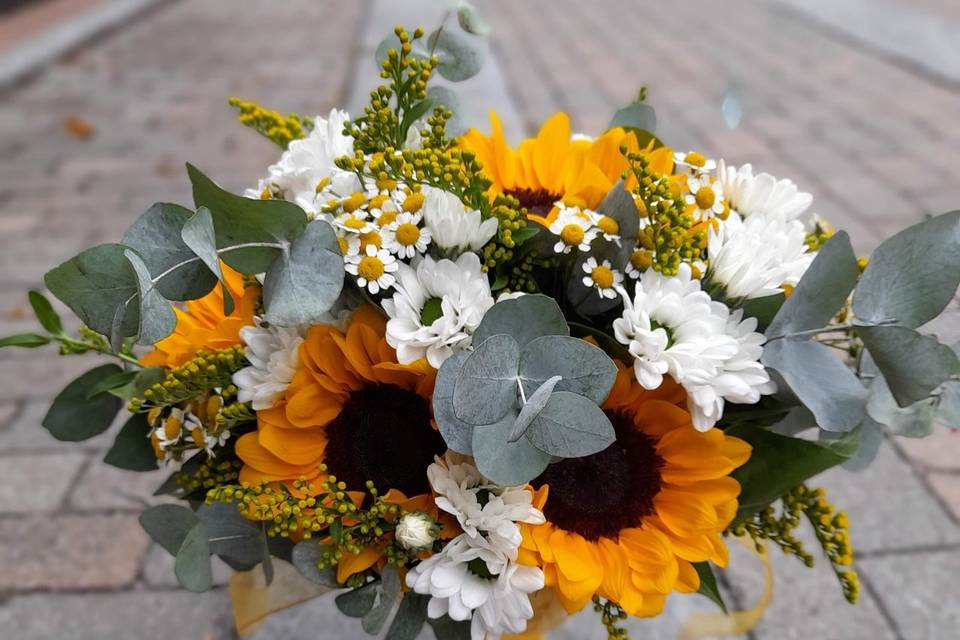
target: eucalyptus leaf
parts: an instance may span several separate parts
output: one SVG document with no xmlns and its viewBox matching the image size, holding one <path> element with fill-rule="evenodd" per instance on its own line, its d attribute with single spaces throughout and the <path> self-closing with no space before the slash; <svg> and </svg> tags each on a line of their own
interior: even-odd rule
<svg viewBox="0 0 960 640">
<path fill-rule="evenodd" d="M 479 72 L 483 63 L 483 54 L 477 43 L 470 36 L 453 32 L 443 29 L 438 29 L 428 36 L 427 44 L 439 60 L 437 70 L 442 77 L 451 81 L 458 82 L 471 78 Z"/>
<path fill-rule="evenodd" d="M 567 458 L 584 457 L 604 450 L 614 442 L 616 437 L 612 424 L 601 408 L 589 398 L 567 391 L 555 391 L 549 398 L 544 407 L 532 421 L 526 433 L 526 438 L 537 448 L 553 456 Z"/>
<path fill-rule="evenodd" d="M 88 391 L 87 399 L 90 399 L 102 393 L 108 393 L 112 392 L 116 389 L 123 387 L 131 383 L 137 377 L 138 370 L 122 371 L 102 379 Z"/>
<path fill-rule="evenodd" d="M 457 14 L 458 22 L 461 28 L 468 33 L 480 36 L 484 36 L 488 35 L 490 31 L 490 27 L 486 20 L 482 17 L 474 5 L 466 0 L 460 0 L 457 7 Z"/>
<path fill-rule="evenodd" d="M 455 384 L 463 363 L 470 354 L 467 350 L 454 353 L 444 362 L 437 373 L 433 397 L 433 409 L 438 428 L 448 448 L 465 455 L 472 455 L 473 426 L 459 419 L 454 411 L 453 398 Z"/>
<path fill-rule="evenodd" d="M 439 618 L 429 618 L 427 621 L 433 630 L 437 640 L 471 640 L 471 620 L 457 621 L 452 620 L 447 614 Z"/>
<path fill-rule="evenodd" d="M 727 613 L 727 609 L 721 593 L 712 566 L 708 561 L 692 563 L 693 568 L 695 569 L 700 579 L 700 586 L 698 593 L 702 594 L 719 606 L 724 613 Z"/>
<path fill-rule="evenodd" d="M 161 382 L 166 378 L 166 371 L 163 367 L 151 366 L 136 370 L 131 380 L 122 386 L 109 389 L 110 393 L 124 400 L 128 400 L 134 397 L 143 395 L 144 391 L 152 386 Z"/>
<path fill-rule="evenodd" d="M 500 334 L 491 337 L 478 345 L 462 364 L 454 387 L 453 400 L 454 411 L 458 419 L 473 425 L 487 425 L 498 421 L 517 403 L 517 377 L 520 355 L 518 344 L 510 335 Z"/>
<path fill-rule="evenodd" d="M 960 381 L 952 381 L 944 385 L 943 389 L 938 399 L 936 414 L 936 420 L 945 426 L 952 428 L 960 428 Z"/>
<path fill-rule="evenodd" d="M 617 370 L 616 366 L 603 350 L 581 339 L 567 336 L 544 336 L 533 339 L 520 352 L 519 373 L 526 393 L 530 395 L 552 377 L 558 375 L 563 378 L 556 386 L 557 391 L 568 391 L 587 397 L 597 406 L 605 401 L 616 378 Z"/>
<path fill-rule="evenodd" d="M 44 277 L 44 282 L 51 293 L 69 307 L 85 325 L 97 332 L 108 336 L 113 335 L 115 317 L 120 317 L 120 333 L 124 336 L 136 335 L 139 324 L 139 315 L 135 306 L 127 307 L 127 301 L 138 296 L 138 281 L 132 266 L 124 255 L 127 248 L 120 244 L 102 244 L 86 250 L 50 271 Z"/>
<path fill-rule="evenodd" d="M 336 568 L 331 566 L 322 570 L 318 568 L 318 563 L 322 558 L 327 547 L 315 538 L 299 542 L 293 547 L 292 558 L 292 563 L 300 574 L 311 582 L 334 589 L 344 588 L 336 579 Z"/>
<path fill-rule="evenodd" d="M 133 267 L 137 277 L 139 294 L 138 295 L 140 308 L 139 317 L 140 322 L 137 334 L 137 340 L 139 344 L 152 345 L 170 335 L 176 327 L 176 317 L 171 303 L 162 296 L 154 285 L 147 267 L 139 255 L 132 250 L 127 249 L 124 254 Z"/>
<path fill-rule="evenodd" d="M 783 292 L 777 294 L 756 298 L 747 299 L 740 305 L 746 317 L 753 317 L 757 319 L 758 323 L 758 331 L 764 332 L 773 320 L 784 303 L 786 298 Z"/>
<path fill-rule="evenodd" d="M 374 635 L 379 633 L 382 629 L 391 613 L 400 601 L 402 590 L 399 574 L 396 566 L 389 564 L 381 571 L 381 580 L 378 592 L 377 602 L 362 619 L 362 628 L 369 634 Z"/>
<path fill-rule="evenodd" d="M 0 348 L 7 347 L 34 348 L 45 346 L 51 342 L 51 338 L 42 335 L 31 333 L 23 333 L 0 338 Z"/>
<path fill-rule="evenodd" d="M 531 294 L 498 302 L 485 313 L 482 320 L 473 335 L 472 343 L 476 346 L 495 334 L 510 334 L 521 348 L 534 338 L 546 335 L 569 336 L 569 328 L 561 310 L 553 298 L 540 294 Z"/>
<path fill-rule="evenodd" d="M 515 409 L 511 409 L 498 423 L 474 429 L 472 446 L 473 454 L 478 470 L 485 476 L 496 483 L 505 486 L 522 485 L 529 482 L 541 474 L 551 461 L 551 456 L 535 447 L 526 437 L 513 443 L 507 442 L 518 414 Z"/>
<path fill-rule="evenodd" d="M 764 365 L 777 371 L 796 396 L 815 416 L 819 427 L 830 431 L 843 432 L 851 431 L 859 424 L 864 416 L 867 392 L 854 374 L 827 346 L 813 341 L 799 341 L 784 339 L 770 342 L 764 348 L 761 361 Z"/>
<path fill-rule="evenodd" d="M 856 330 L 885 379 L 899 406 L 906 406 L 929 396 L 931 392 L 951 376 L 960 374 L 960 360 L 955 352 L 932 336 L 922 334 L 903 326 L 888 325 L 884 326 L 857 326 Z"/>
<path fill-rule="evenodd" d="M 412 591 L 408 591 L 403 596 L 396 615 L 389 628 L 384 640 L 416 640 L 427 620 L 427 607 L 431 596 L 418 594 Z"/>
<path fill-rule="evenodd" d="M 399 55 L 401 44 L 395 33 L 392 33 L 379 43 L 375 51 L 375 60 L 378 67 L 381 67 L 386 60 L 390 49 L 395 49 Z M 411 41 L 411 52 L 408 57 L 419 59 L 430 59 L 430 54 L 424 44 L 423 40 Z"/>
<path fill-rule="evenodd" d="M 42 327 L 48 332 L 53 335 L 61 335 L 63 332 L 62 322 L 59 316 L 53 308 L 51 304 L 43 294 L 34 290 L 28 291 L 28 299 L 35 314 Z"/>
<path fill-rule="evenodd" d="M 294 203 L 276 199 L 261 200 L 234 195 L 222 189 L 195 167 L 187 163 L 187 169 L 193 188 L 193 195 L 196 206 L 208 208 L 212 215 L 220 257 L 227 264 L 244 274 L 257 274 L 268 271 L 281 252 L 281 248 L 302 235 L 307 225 L 307 217 L 303 210 Z"/>
<path fill-rule="evenodd" d="M 182 238 L 181 230 L 194 213 L 186 208 L 172 203 L 156 203 L 140 216 L 124 233 L 122 243 L 138 252 L 151 275 L 155 277 L 165 274 L 157 283 L 157 288 L 165 298 L 179 301 L 196 299 L 208 294 L 215 284 L 215 279 Z"/>
<path fill-rule="evenodd" d="M 612 128 L 619 127 L 644 130 L 651 133 L 656 131 L 656 114 L 654 108 L 645 103 L 639 102 L 635 102 L 616 111 L 613 117 L 609 123 L 607 128 Z"/>
<path fill-rule="evenodd" d="M 76 442 L 88 439 L 102 433 L 111 425 L 122 405 L 121 399 L 106 393 L 90 398 L 90 391 L 106 379 L 116 375 L 122 371 L 116 364 L 105 364 L 88 371 L 72 381 L 57 395 L 41 424 L 58 440 Z"/>
<path fill-rule="evenodd" d="M 174 569 L 179 583 L 185 588 L 193 592 L 200 593 L 208 591 L 212 586 L 212 573 L 210 563 L 210 551 L 208 533 L 203 523 L 198 523 L 190 529 L 176 555 Z"/>
<path fill-rule="evenodd" d="M 176 555 L 183 544 L 188 534 L 199 522 L 198 516 L 189 508 L 174 504 L 162 504 L 147 508 L 139 517 L 139 523 L 154 542 L 158 544 L 172 555 Z"/>
<path fill-rule="evenodd" d="M 338 298 L 343 288 L 344 276 L 343 261 L 336 236 L 331 226 L 326 221 L 316 220 L 308 225 L 302 235 L 293 242 L 276 260 L 267 273 L 264 281 L 263 294 L 266 320 L 271 324 L 282 326 L 291 326 L 316 323 L 324 318 Z"/>
<path fill-rule="evenodd" d="M 859 439 L 858 446 L 854 454 L 840 466 L 844 469 L 851 472 L 862 471 L 869 467 L 876 458 L 884 440 L 884 433 L 883 426 L 868 415 L 864 419 L 859 428 Z M 819 431 L 820 440 L 829 440 L 844 436 L 830 432 Z"/>
<path fill-rule="evenodd" d="M 853 311 L 857 318 L 865 324 L 877 324 L 891 322 L 915 329 L 940 314 L 956 293 L 960 278 L 960 211 L 952 211 L 912 226 L 884 241 L 873 253 L 854 294 Z"/>
<path fill-rule="evenodd" d="M 104 458 L 105 463 L 115 467 L 131 471 L 143 472 L 156 470 L 158 466 L 157 459 L 149 438 L 150 428 L 145 414 L 133 414 L 124 425 L 116 437 L 113 444 Z"/>
<path fill-rule="evenodd" d="M 373 607 L 376 601 L 379 582 L 369 582 L 362 586 L 341 594 L 335 598 L 335 603 L 337 607 L 344 615 L 354 618 L 363 618 Z"/>
<path fill-rule="evenodd" d="M 877 374 L 870 387 L 870 395 L 866 408 L 869 418 L 878 423 L 885 426 L 890 433 L 901 436 L 917 438 L 926 437 L 933 432 L 937 399 L 933 397 L 926 397 L 906 406 L 900 406 L 895 399 L 883 375 Z"/>
<path fill-rule="evenodd" d="M 243 516 L 235 505 L 218 502 L 203 505 L 196 511 L 199 518 L 204 524 L 209 535 L 209 544 L 211 553 L 231 559 L 235 562 L 251 567 L 263 561 L 266 554 L 266 544 L 265 535 L 257 524 Z"/>
<path fill-rule="evenodd" d="M 224 278 L 217 249 L 213 218 L 210 210 L 205 207 L 201 207 L 182 226 L 181 234 L 182 241 L 200 260 L 222 285 L 224 301 L 224 316 L 232 315 L 235 307 L 235 303 Z"/>
<path fill-rule="evenodd" d="M 428 93 L 428 98 L 432 103 L 433 108 L 440 106 L 445 107 L 453 113 L 452 117 L 446 121 L 446 131 L 448 136 L 457 137 L 463 134 L 467 129 L 462 120 L 460 113 L 460 103 L 458 95 L 451 88 L 440 86 L 434 86 L 429 88 Z M 517 235 L 521 232 L 516 232 L 513 237 L 516 244 L 520 244 Z"/>
<path fill-rule="evenodd" d="M 821 249 L 791 294 L 785 301 L 766 332 L 767 337 L 780 337 L 821 328 L 828 324 L 845 303 L 850 293 L 856 285 L 859 274 L 857 259 L 847 234 L 841 230 L 830 238 Z"/>
<path fill-rule="evenodd" d="M 510 435 L 508 441 L 512 443 L 520 439 L 526 432 L 532 421 L 536 418 L 546 405 L 553 391 L 557 384 L 563 377 L 556 375 L 546 380 L 525 402 L 520 411 Z"/>
</svg>

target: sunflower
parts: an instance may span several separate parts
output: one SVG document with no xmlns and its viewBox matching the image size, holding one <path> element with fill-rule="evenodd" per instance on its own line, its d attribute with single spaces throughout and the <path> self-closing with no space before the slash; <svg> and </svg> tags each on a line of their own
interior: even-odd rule
<svg viewBox="0 0 960 640">
<path fill-rule="evenodd" d="M 170 336 L 156 343 L 153 351 L 145 355 L 141 360 L 144 365 L 171 368 L 178 367 L 204 350 L 217 350 L 240 344 L 241 340 L 239 334 L 241 328 L 253 324 L 253 317 L 260 292 L 260 287 L 249 285 L 242 274 L 222 264 L 224 280 L 235 302 L 235 308 L 232 314 L 225 316 L 224 307 L 223 285 L 218 283 L 210 293 L 199 299 L 186 302 L 185 309 L 174 308 L 177 318 L 175 330 Z"/>
<path fill-rule="evenodd" d="M 519 562 L 543 567 L 547 585 L 553 588 L 562 605 L 570 614 L 582 608 L 595 594 L 620 604 L 632 616 L 654 616 L 662 611 L 666 596 L 672 591 L 695 592 L 699 587 L 699 577 L 691 563 L 709 561 L 725 567 L 729 555 L 720 534 L 735 516 L 740 485 L 727 475 L 750 457 L 750 446 L 715 429 L 702 433 L 692 427 L 690 415 L 680 406 L 685 399 L 679 386 L 667 384 L 652 392 L 640 388 L 628 369 L 621 367 L 614 388 L 602 407 L 616 429 L 617 441 L 607 449 L 591 456 L 557 462 L 533 482 L 536 504 L 544 513 L 548 522 L 540 526 L 524 525 Z"/>
</svg>

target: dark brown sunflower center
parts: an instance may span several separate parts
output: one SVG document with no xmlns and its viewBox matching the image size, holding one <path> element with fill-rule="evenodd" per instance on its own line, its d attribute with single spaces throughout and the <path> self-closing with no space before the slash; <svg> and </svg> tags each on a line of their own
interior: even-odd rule
<svg viewBox="0 0 960 640">
<path fill-rule="evenodd" d="M 553 207 L 555 202 L 561 199 L 560 195 L 552 193 L 544 189 L 516 189 L 505 192 L 509 195 L 518 199 L 522 207 L 526 208 L 529 213 L 543 216 L 550 212 Z"/>
<path fill-rule="evenodd" d="M 353 392 L 336 419 L 327 426 L 326 431 L 328 442 L 324 458 L 330 473 L 346 483 L 348 489 L 362 490 L 369 479 L 382 494 L 391 488 L 400 490 L 409 497 L 430 491 L 426 470 L 436 455 L 443 454 L 445 447 L 442 437 L 431 425 L 431 416 L 428 401 L 415 393 L 390 384 L 381 384 Z"/>
<path fill-rule="evenodd" d="M 545 472 L 532 483 L 534 487 L 549 484 L 549 496 L 543 512 L 548 520 L 563 530 L 578 533 L 591 542 L 605 536 L 616 540 L 621 529 L 638 526 L 644 517 L 654 512 L 653 501 L 661 486 L 660 470 L 664 461 L 656 452 L 654 439 L 636 430 L 630 417 L 617 412 L 606 411 L 616 431 L 616 441 L 604 451 L 582 458 L 567 459 L 549 466 Z"/>
</svg>

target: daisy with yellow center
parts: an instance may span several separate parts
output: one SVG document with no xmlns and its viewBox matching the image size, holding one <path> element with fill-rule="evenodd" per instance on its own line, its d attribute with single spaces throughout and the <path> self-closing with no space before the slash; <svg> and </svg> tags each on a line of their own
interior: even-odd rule
<svg viewBox="0 0 960 640">
<path fill-rule="evenodd" d="M 347 255 L 345 261 L 345 270 L 356 277 L 358 286 L 362 288 L 367 288 L 370 293 L 375 294 L 392 287 L 396 283 L 395 273 L 399 267 L 395 257 L 386 250 L 371 243 L 366 246 L 365 251 L 352 255 Z"/>
<path fill-rule="evenodd" d="M 559 237 L 553 248 L 556 253 L 568 254 L 575 248 L 581 251 L 589 251 L 591 242 L 602 232 L 594 223 L 594 217 L 585 211 L 577 207 L 568 207 L 561 205 L 558 215 L 549 226 L 549 231 Z"/>
<path fill-rule="evenodd" d="M 610 261 L 605 259 L 600 263 L 593 257 L 589 257 L 583 264 L 582 269 L 587 275 L 582 278 L 584 286 L 596 289 L 602 298 L 613 299 L 617 297 L 617 289 L 623 282 L 623 275 L 618 271 L 612 268 Z"/>
<path fill-rule="evenodd" d="M 348 233 L 361 234 L 367 233 L 375 230 L 376 226 L 370 218 L 369 212 L 364 209 L 355 209 L 350 211 L 345 211 L 334 218 L 333 224 L 334 228 Z"/>
<path fill-rule="evenodd" d="M 430 229 L 420 226 L 422 219 L 422 213 L 411 213 L 404 211 L 398 215 L 393 223 L 383 229 L 385 241 L 384 247 L 401 258 L 411 258 L 415 255 L 422 254 L 426 251 L 431 239 Z"/>
<path fill-rule="evenodd" d="M 711 180 L 709 176 L 695 177 L 691 176 L 686 179 L 688 193 L 684 196 L 688 207 L 688 211 L 696 221 L 703 221 L 720 215 L 728 210 L 724 202 L 722 184 L 718 181 Z"/>
<path fill-rule="evenodd" d="M 633 616 L 655 616 L 663 610 L 666 596 L 675 590 L 688 593 L 697 591 L 701 583 L 692 563 L 707 561 L 726 567 L 729 555 L 721 534 L 737 512 L 740 485 L 728 475 L 750 457 L 750 445 L 717 429 L 702 433 L 693 428 L 689 414 L 682 408 L 684 392 L 669 381 L 653 392 L 642 389 L 627 369 L 620 367 L 616 382 L 603 408 L 614 426 L 617 440 L 607 449 L 594 455 L 556 462 L 531 484 L 535 490 L 534 505 L 542 510 L 548 522 L 541 525 L 522 525 L 523 538 L 518 558 L 521 563 L 543 568 L 546 582 L 569 614 L 580 610 L 595 594 L 617 603 Z"/>
<path fill-rule="evenodd" d="M 690 151 L 685 153 L 679 152 L 674 154 L 674 161 L 678 168 L 687 168 L 691 174 L 708 174 L 713 173 L 717 166 L 717 162 L 712 159 L 708 159 L 701 153 L 694 151 Z"/>
<path fill-rule="evenodd" d="M 653 265 L 653 252 L 646 249 L 637 249 L 631 255 L 625 270 L 627 276 L 633 279 L 639 279 L 642 273 L 648 269 Z"/>
</svg>

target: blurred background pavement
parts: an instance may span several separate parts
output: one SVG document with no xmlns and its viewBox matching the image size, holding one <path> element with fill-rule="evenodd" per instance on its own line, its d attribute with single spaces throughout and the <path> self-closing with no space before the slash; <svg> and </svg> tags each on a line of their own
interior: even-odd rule
<svg viewBox="0 0 960 640">
<path fill-rule="evenodd" d="M 680 4 L 622 0 L 487 0 L 476 3 L 494 29 L 483 74 L 459 86 L 468 122 L 489 131 L 485 109 L 497 108 L 514 142 L 555 111 L 566 110 L 578 131 L 596 135 L 644 83 L 658 116 L 658 134 L 669 145 L 790 178 L 815 196 L 814 210 L 850 232 L 858 251 L 867 254 L 880 240 L 925 216 L 960 207 L 960 7 L 954 0 L 694 0 Z M 0 335 L 34 330 L 25 291 L 41 286 L 43 272 L 92 244 L 117 240 L 127 225 L 154 201 L 191 202 L 183 162 L 189 161 L 235 192 L 253 184 L 278 155 L 275 146 L 237 124 L 225 101 L 235 94 L 283 111 L 323 114 L 336 105 L 356 109 L 375 80 L 371 51 L 396 22 L 430 28 L 441 20 L 447 5 L 440 0 L 246 0 L 0 0 Z M 56 442 L 38 425 L 52 396 L 91 364 L 85 357 L 61 358 L 48 351 L 3 350 L 0 357 L 0 634 L 2 640 L 230 639 L 230 610 L 225 588 L 199 596 L 176 588 L 171 559 L 151 545 L 135 519 L 163 475 L 122 473 L 100 462 L 109 434 L 77 446 Z M 960 437 L 944 428 L 928 439 L 890 441 L 870 469 L 857 476 L 836 469 L 821 478 L 831 500 L 849 513 L 863 589 L 860 605 L 847 606 L 826 561 L 809 571 L 793 557 L 774 557 L 778 580 L 773 605 L 750 637 L 759 640 L 884 638 L 914 640 L 957 638 L 960 619 Z M 336 640 L 366 637 L 357 625 L 336 615 L 328 601 L 316 601 L 276 617 L 256 636 L 260 640 Z M 630 622 L 636 640 L 673 638 L 689 613 L 712 608 L 701 596 L 677 596 L 661 619 Z M 748 607 L 760 595 L 760 568 L 740 554 L 738 564 L 720 577 L 731 604 Z M 552 637 L 579 640 L 606 637 L 592 611 Z M 960 313 L 956 302 L 934 329 L 950 340 L 960 338 Z"/>
</svg>

